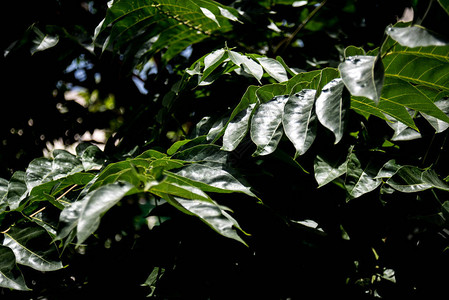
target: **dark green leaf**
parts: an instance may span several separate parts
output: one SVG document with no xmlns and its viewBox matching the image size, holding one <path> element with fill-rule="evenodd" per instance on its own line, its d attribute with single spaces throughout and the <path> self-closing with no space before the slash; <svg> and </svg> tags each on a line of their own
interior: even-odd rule
<svg viewBox="0 0 449 300">
<path fill-rule="evenodd" d="M 449 13 L 449 1 L 447 0 L 438 0 L 438 1 L 441 6 L 446 12 L 448 15 Z"/>
<path fill-rule="evenodd" d="M 386 29 L 386 34 L 390 36 L 400 44 L 403 46 L 412 48 L 417 47 L 437 46 L 441 46 L 448 45 L 448 41 L 442 38 L 422 27 L 417 25 L 408 27 L 394 27 L 390 25 Z"/>
<path fill-rule="evenodd" d="M 283 84 L 269 84 L 261 87 L 256 91 L 257 98 L 259 99 L 260 103 L 265 103 L 271 101 L 274 97 L 286 94 L 286 86 Z"/>
<path fill-rule="evenodd" d="M 88 193 L 84 198 L 72 204 L 63 210 L 60 215 L 60 222 L 64 225 L 58 234 L 58 238 L 63 238 L 66 236 L 76 227 L 77 244 L 83 243 L 90 235 L 96 231 L 100 223 L 100 217 L 123 198 L 131 189 L 132 185 L 128 183 L 118 182 L 105 185 L 93 191 Z"/>
<path fill-rule="evenodd" d="M 286 135 L 294 145 L 296 150 L 295 157 L 304 154 L 310 147 L 315 139 L 317 125 L 316 116 L 314 108 L 316 90 L 307 90 L 305 89 L 298 93 L 291 95 L 285 105 L 284 110 L 283 119 L 282 119 L 284 131 Z"/>
<path fill-rule="evenodd" d="M 277 96 L 267 103 L 262 103 L 256 110 L 251 120 L 251 130 L 250 132 L 252 141 L 257 145 L 257 149 L 253 155 L 266 155 L 272 153 L 276 148 L 283 134 L 282 123 L 282 117 L 285 104 L 288 100 L 288 96 Z"/>
<path fill-rule="evenodd" d="M 18 268 L 16 264 L 16 258 L 13 251 L 8 247 L 0 245 L 0 287 L 24 291 L 30 290 L 26 285 L 25 281 L 22 274 Z"/>
<path fill-rule="evenodd" d="M 321 124 L 333 132 L 335 136 L 335 144 L 339 142 L 343 136 L 344 131 L 347 121 L 347 114 L 349 110 L 350 104 L 349 98 L 343 94 L 344 84 L 341 78 L 330 81 L 323 89 L 315 104 L 317 117 Z"/>
<path fill-rule="evenodd" d="M 377 104 L 380 98 L 384 79 L 384 68 L 380 56 L 363 56 L 359 55 L 349 57 L 342 63 L 340 64 L 338 68 L 344 83 L 353 96 L 361 96 L 366 97 L 372 100 Z"/>
<path fill-rule="evenodd" d="M 429 115 L 423 112 L 421 112 L 421 114 L 429 123 L 435 130 L 438 134 L 444 131 L 449 127 L 449 123 L 446 122 Z M 441 99 L 433 103 L 440 109 L 440 110 L 448 116 L 449 116 L 449 100 L 447 99 Z"/>
<path fill-rule="evenodd" d="M 24 199 L 27 195 L 26 176 L 25 172 L 21 171 L 16 171 L 12 176 L 10 180 L 8 185 L 7 202 L 11 209 L 16 209 L 19 205 L 20 201 Z"/>
<path fill-rule="evenodd" d="M 426 170 L 424 171 L 414 166 L 403 166 L 396 171 L 396 172 L 387 182 L 391 187 L 401 192 L 409 193 L 423 191 L 432 188 L 443 189 L 441 190 L 449 191 L 449 186 L 441 180 L 435 172 L 431 170 Z"/>
<path fill-rule="evenodd" d="M 17 263 L 28 266 L 39 271 L 53 271 L 63 268 L 62 264 L 59 260 L 56 245 L 51 243 L 51 238 L 45 229 L 39 226 L 28 226 L 24 228 L 20 228 L 13 225 L 8 232 L 4 233 L 5 237 L 3 243 L 3 245 L 12 249 L 16 258 Z"/>
</svg>

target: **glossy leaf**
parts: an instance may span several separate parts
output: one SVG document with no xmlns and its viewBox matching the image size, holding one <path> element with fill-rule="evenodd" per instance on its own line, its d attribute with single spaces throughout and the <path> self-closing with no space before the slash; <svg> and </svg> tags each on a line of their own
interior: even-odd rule
<svg viewBox="0 0 449 300">
<path fill-rule="evenodd" d="M 219 8 L 225 9 L 232 15 L 237 18 L 238 14 L 235 10 L 210 0 L 191 1 L 187 0 L 158 0 L 151 3 L 145 1 L 136 0 L 132 1 L 120 1 L 114 2 L 107 12 L 106 17 L 97 28 L 95 37 L 96 41 L 101 43 L 105 50 L 112 44 L 114 51 L 126 46 L 136 52 L 136 58 L 145 61 L 155 53 L 167 48 L 162 57 L 164 62 L 168 62 L 188 46 L 199 42 L 218 30 L 225 32 L 231 30 L 230 15 L 223 16 Z"/>
<path fill-rule="evenodd" d="M 347 169 L 347 160 L 342 161 L 339 159 L 335 159 L 322 156 L 318 155 L 315 159 L 314 164 L 314 175 L 317 182 L 319 186 L 317 187 L 321 187 L 331 182 L 346 173 Z"/>
<path fill-rule="evenodd" d="M 60 215 L 60 221 L 63 225 L 58 235 L 58 238 L 63 238 L 66 236 L 76 227 L 77 244 L 82 244 L 98 227 L 100 223 L 100 217 L 122 199 L 132 187 L 130 183 L 116 182 L 102 186 L 86 195 L 83 199 L 79 200 L 63 210 Z"/>
<path fill-rule="evenodd" d="M 1 178 L 0 179 L 0 213 L 2 212 L 7 205 L 7 201 L 8 187 L 9 183 L 8 180 Z"/>
<path fill-rule="evenodd" d="M 306 89 L 298 93 L 291 95 L 284 107 L 283 119 L 282 119 L 284 131 L 286 135 L 294 145 L 296 150 L 295 157 L 304 154 L 310 147 L 314 141 L 316 136 L 317 123 L 316 116 L 314 109 L 315 98 L 316 90 Z"/>
<path fill-rule="evenodd" d="M 214 70 L 219 66 L 227 59 L 228 59 L 228 55 L 226 51 L 224 49 L 220 49 L 215 51 L 214 51 L 206 56 L 204 58 L 204 69 L 200 79 L 199 80 L 199 84 L 200 84 L 209 77 Z"/>
<path fill-rule="evenodd" d="M 207 202 L 193 199 L 189 200 L 169 195 L 165 195 L 164 199 L 175 207 L 187 214 L 195 216 L 208 225 L 218 233 L 224 236 L 240 242 L 246 245 L 246 244 L 237 233 L 235 229 L 240 229 L 240 227 L 236 220 L 220 206 L 214 202 Z"/>
<path fill-rule="evenodd" d="M 265 57 L 261 57 L 257 58 L 257 60 L 261 65 L 266 72 L 273 78 L 279 82 L 284 82 L 288 80 L 287 73 L 287 72 L 280 62 L 274 59 Z"/>
<path fill-rule="evenodd" d="M 18 264 L 25 265 L 40 271 L 52 271 L 60 269 L 63 267 L 58 257 L 59 255 L 56 247 L 57 246 L 51 243 L 51 239 L 46 230 L 39 226 L 28 226 L 24 228 L 20 228 L 13 225 L 4 235 L 3 245 L 9 247 L 14 253 Z"/>
<path fill-rule="evenodd" d="M 386 34 L 392 37 L 396 41 L 403 46 L 413 48 L 418 47 L 437 46 L 441 46 L 448 45 L 448 41 L 442 38 L 427 30 L 423 27 L 415 25 L 416 26 L 402 27 L 395 27 L 390 25 L 386 29 Z"/>
<path fill-rule="evenodd" d="M 439 178 L 437 174 L 432 170 L 422 170 L 417 167 L 413 166 L 401 166 L 395 173 L 387 182 L 391 187 L 401 192 L 409 193 L 423 191 L 432 188 L 443 189 L 441 190 L 449 191 L 449 186 Z"/>
<path fill-rule="evenodd" d="M 400 165 L 396 164 L 396 161 L 394 160 L 390 160 L 386 163 L 385 163 L 379 171 L 375 178 L 380 178 L 378 179 L 385 178 L 389 178 L 393 176 L 401 167 Z"/>
<path fill-rule="evenodd" d="M 16 258 L 13 251 L 8 247 L 0 245 L 0 287 L 24 291 L 30 290 L 26 285 L 24 278 L 22 274 L 18 268 L 16 264 Z"/>
<path fill-rule="evenodd" d="M 436 133 L 440 133 L 444 131 L 448 128 L 449 128 L 449 123 L 446 122 L 431 116 L 421 111 L 421 115 L 428 121 L 431 126 L 435 129 Z M 440 110 L 448 116 L 449 116 L 449 100 L 447 99 L 441 99 L 433 103 L 440 109 Z"/>
<path fill-rule="evenodd" d="M 348 200 L 352 199 L 357 198 L 365 194 L 374 190 L 381 184 L 381 180 L 375 177 L 377 172 L 369 163 L 363 168 L 359 160 L 355 154 L 351 153 L 348 158 L 347 164 L 346 165 L 347 169 L 346 173 L 345 186 L 349 195 Z"/>
<path fill-rule="evenodd" d="M 384 79 L 384 68 L 381 60 L 379 56 L 364 56 L 359 55 L 346 58 L 344 62 L 340 64 L 338 68 L 341 74 L 341 78 L 348 89 L 353 96 L 361 96 L 366 97 L 372 100 L 377 104 L 380 98 Z"/>
<path fill-rule="evenodd" d="M 338 69 L 332 68 L 323 68 L 325 69 L 321 70 L 319 79 L 318 84 L 316 87 L 311 87 L 317 91 L 315 97 L 318 98 L 321 93 L 321 92 L 325 85 L 326 85 L 333 80 L 339 78 L 340 76 Z"/>
<path fill-rule="evenodd" d="M 259 98 L 260 103 L 265 103 L 271 101 L 274 97 L 287 94 L 286 93 L 286 85 L 284 84 L 269 84 L 261 87 L 257 89 L 256 93 L 258 100 Z"/>
<path fill-rule="evenodd" d="M 264 72 L 262 66 L 258 63 L 250 58 L 251 57 L 246 56 L 234 51 L 229 50 L 228 53 L 229 57 L 234 64 L 242 68 L 243 68 L 244 71 L 253 76 L 260 82 Z"/>
<path fill-rule="evenodd" d="M 25 198 L 27 194 L 26 177 L 26 173 L 22 171 L 16 171 L 12 176 L 10 180 L 8 185 L 7 202 L 11 209 L 16 209 L 19 205 L 20 201 L 24 199 Z"/>
<path fill-rule="evenodd" d="M 249 122 L 256 104 L 254 103 L 250 103 L 247 108 L 237 114 L 228 124 L 223 137 L 223 145 L 222 149 L 226 151 L 233 151 L 238 146 L 245 136 L 248 130 Z"/>
<path fill-rule="evenodd" d="M 256 197 L 250 190 L 247 186 L 245 186 L 229 173 L 221 168 L 208 165 L 200 164 L 193 164 L 183 168 L 176 172 L 177 175 L 181 176 L 200 183 L 202 183 L 205 185 L 198 185 L 199 188 L 204 191 L 216 192 L 220 193 L 241 192 L 253 197 Z M 214 189 L 209 188 L 213 187 Z"/>
<path fill-rule="evenodd" d="M 288 100 L 288 96 L 277 96 L 267 103 L 262 103 L 256 110 L 251 120 L 251 127 L 250 132 L 252 141 L 257 145 L 257 149 L 253 155 L 267 155 L 273 152 L 276 148 L 283 134 L 282 123 L 282 117 L 285 104 Z"/>
<path fill-rule="evenodd" d="M 34 187 L 40 184 L 61 178 L 66 176 L 83 170 L 84 168 L 81 161 L 75 156 L 66 151 L 62 150 L 55 150 L 53 153 L 54 159 L 43 158 L 45 157 L 35 159 L 30 163 L 26 171 L 26 180 L 28 189 L 30 190 Z"/>
<path fill-rule="evenodd" d="M 344 84 L 342 80 L 338 78 L 331 81 L 323 88 L 315 104 L 317 117 L 320 123 L 327 128 L 332 131 L 335 137 L 335 144 L 339 142 L 343 136 L 344 131 L 347 121 L 347 115 L 350 105 L 349 99 L 343 94 Z"/>
</svg>

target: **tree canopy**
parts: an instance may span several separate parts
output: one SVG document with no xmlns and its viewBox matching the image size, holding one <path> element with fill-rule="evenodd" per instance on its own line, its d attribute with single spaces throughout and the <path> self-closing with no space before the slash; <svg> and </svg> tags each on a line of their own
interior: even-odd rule
<svg viewBox="0 0 449 300">
<path fill-rule="evenodd" d="M 449 119 L 449 66 L 449 1 L 359 1 L 355 0 L 315 1 L 272 0 L 245 1 L 179 0 L 122 0 L 27 3 L 7 3 L 7 10 L 21 15 L 4 25 L 10 28 L 3 41 L 4 101 L 8 117 L 2 118 L 0 160 L 0 295 L 26 300 L 41 296 L 47 299 L 74 299 L 93 293 L 118 297 L 168 299 L 232 299 L 239 298 L 289 299 L 339 296 L 363 299 L 408 297 L 419 298 L 443 294 L 449 275 L 448 239 L 449 179 L 447 140 Z"/>
</svg>

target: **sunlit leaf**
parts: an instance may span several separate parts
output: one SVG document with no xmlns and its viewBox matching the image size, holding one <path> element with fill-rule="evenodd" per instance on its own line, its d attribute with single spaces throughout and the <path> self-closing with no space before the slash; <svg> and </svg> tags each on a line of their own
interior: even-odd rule
<svg viewBox="0 0 449 300">
<path fill-rule="evenodd" d="M 323 156 L 319 155 L 315 158 L 314 165 L 314 172 L 315 178 L 320 188 L 321 187 L 331 182 L 346 173 L 347 169 L 347 159 L 336 159 Z"/>
<path fill-rule="evenodd" d="M 339 78 L 331 81 L 323 87 L 322 91 L 315 104 L 317 117 L 320 123 L 334 133 L 335 137 L 335 144 L 339 142 L 343 136 L 344 130 L 348 121 L 347 119 L 347 115 L 350 105 L 349 97 L 348 97 L 343 94 L 344 85 L 343 80 Z"/>
<path fill-rule="evenodd" d="M 348 89 L 353 96 L 363 96 L 372 100 L 377 104 L 380 98 L 384 79 L 384 68 L 380 56 L 366 56 L 359 55 L 346 58 L 344 62 L 340 64 L 338 68 L 341 74 L 341 78 Z"/>
<path fill-rule="evenodd" d="M 83 243 L 98 227 L 100 223 L 100 217 L 123 198 L 132 187 L 130 183 L 116 182 L 102 186 L 95 190 L 89 193 L 82 199 L 74 203 L 63 210 L 60 215 L 60 221 L 63 226 L 58 234 L 58 238 L 63 238 L 69 234 L 72 230 L 76 228 L 77 243 L 79 244 Z"/>
<path fill-rule="evenodd" d="M 16 258 L 17 264 L 25 265 L 40 271 L 53 271 L 63 268 L 62 264 L 59 260 L 59 254 L 55 245 L 51 243 L 51 238 L 45 229 L 39 226 L 29 226 L 22 228 L 13 225 L 5 234 L 3 245 L 12 249 Z"/>
<path fill-rule="evenodd" d="M 20 201 L 24 199 L 25 198 L 27 194 L 26 177 L 26 173 L 22 171 L 16 171 L 12 176 L 10 180 L 8 185 L 7 202 L 11 209 L 16 209 L 19 205 Z"/>
<path fill-rule="evenodd" d="M 449 191 L 449 186 L 440 179 L 436 173 L 432 170 L 422 170 L 417 167 L 413 166 L 401 166 L 395 173 L 387 182 L 391 187 L 401 192 L 409 193 L 423 191 L 432 188 L 443 189 L 441 190 Z"/>
<path fill-rule="evenodd" d="M 414 48 L 415 47 L 440 46 L 448 45 L 448 41 L 442 38 L 420 26 L 398 27 L 394 27 L 390 25 L 386 29 L 386 34 L 390 36 L 395 40 L 401 44 L 402 46 Z"/>
<path fill-rule="evenodd" d="M 241 192 L 253 197 L 255 196 L 248 187 L 244 185 L 228 172 L 219 167 L 215 167 L 207 165 L 201 164 L 193 164 L 183 168 L 176 172 L 176 174 L 194 181 L 199 182 L 206 185 L 197 185 L 200 189 L 204 191 L 217 192 L 221 193 L 223 192 L 227 193 L 234 192 Z M 213 187 L 212 189 L 209 187 Z"/>
<path fill-rule="evenodd" d="M 257 58 L 258 62 L 262 65 L 263 69 L 273 78 L 279 82 L 283 82 L 288 80 L 287 73 L 287 72 L 280 62 L 274 59 L 265 57 L 261 57 Z"/>
<path fill-rule="evenodd" d="M 290 96 L 284 108 L 283 120 L 282 121 L 285 134 L 288 137 L 295 147 L 296 151 L 295 157 L 304 154 L 310 147 L 315 139 L 317 124 L 316 115 L 314 110 L 315 96 L 316 90 L 302 90 L 301 92 L 291 95 Z"/>
<path fill-rule="evenodd" d="M 262 103 L 256 110 L 251 120 L 250 134 L 253 142 L 257 145 L 257 149 L 253 155 L 266 155 L 272 153 L 276 148 L 283 134 L 282 123 L 282 117 L 285 104 L 288 100 L 288 96 L 277 96 L 267 103 Z"/>
<path fill-rule="evenodd" d="M 345 186 L 348 192 L 349 196 L 349 200 L 354 198 L 358 198 L 364 194 L 372 191 L 378 187 L 381 183 L 381 180 L 375 177 L 377 172 L 369 162 L 364 168 L 355 154 L 351 153 L 348 158 L 347 164 L 346 165 L 347 169 L 346 173 Z"/>
<path fill-rule="evenodd" d="M 16 258 L 13 251 L 8 247 L 0 245 L 0 287 L 24 291 L 30 290 L 26 285 L 24 278 L 22 274 L 18 268 L 16 264 Z"/>
<path fill-rule="evenodd" d="M 448 128 L 449 128 L 449 123 L 446 122 L 429 115 L 423 112 L 421 112 L 421 114 L 429 123 L 435 130 L 438 134 L 444 131 Z M 449 116 L 449 100 L 447 99 L 441 99 L 433 103 L 440 109 L 440 110 L 448 116 Z"/>
<path fill-rule="evenodd" d="M 234 64 L 241 67 L 244 71 L 253 76 L 259 81 L 260 81 L 263 75 L 263 69 L 261 65 L 247 56 L 234 51 L 229 50 L 228 53 L 229 57 Z"/>
</svg>

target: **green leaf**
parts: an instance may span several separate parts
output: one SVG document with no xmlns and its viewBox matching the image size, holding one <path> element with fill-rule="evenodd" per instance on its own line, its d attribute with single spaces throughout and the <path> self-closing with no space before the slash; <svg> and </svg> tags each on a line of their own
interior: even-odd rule
<svg viewBox="0 0 449 300">
<path fill-rule="evenodd" d="M 286 86 L 283 84 L 270 84 L 260 87 L 256 92 L 257 98 L 259 99 L 260 103 L 265 103 L 271 101 L 274 97 L 287 94 L 286 93 Z"/>
<path fill-rule="evenodd" d="M 379 171 L 375 178 L 380 178 L 378 179 L 385 178 L 389 178 L 393 176 L 401 167 L 401 166 L 395 163 L 397 162 L 393 159 L 394 160 L 390 160 L 386 163 L 383 166 Z"/>
<path fill-rule="evenodd" d="M 7 202 L 11 210 L 16 209 L 19 205 L 20 201 L 24 199 L 25 198 L 27 194 L 26 177 L 26 173 L 22 171 L 16 171 L 12 176 L 10 180 L 8 185 Z"/>
<path fill-rule="evenodd" d="M 435 171 L 431 170 L 422 170 L 417 167 L 413 166 L 401 166 L 391 178 L 387 180 L 387 184 L 393 188 L 401 192 L 409 193 L 423 191 L 431 188 L 435 188 L 447 191 L 449 191 L 449 186 L 440 179 Z"/>
<path fill-rule="evenodd" d="M 220 167 L 216 167 L 208 165 L 200 164 L 193 164 L 183 168 L 176 172 L 177 176 L 178 175 L 203 184 L 199 185 L 194 183 L 192 184 L 204 191 L 223 193 L 240 192 L 244 193 L 252 197 L 256 197 L 250 190 L 247 186 L 245 186 L 229 173 Z"/>
<path fill-rule="evenodd" d="M 273 78 L 279 82 L 284 82 L 288 80 L 287 73 L 287 72 L 283 66 L 280 62 L 274 59 L 265 57 L 258 57 L 257 60 L 266 72 Z"/>
<path fill-rule="evenodd" d="M 390 139 L 393 141 L 404 141 L 416 139 L 422 137 L 420 133 L 414 129 L 395 119 L 391 117 L 387 116 L 388 120 L 391 122 L 387 122 L 387 125 L 391 127 L 394 131 L 394 136 Z M 407 110 L 410 116 L 414 115 L 414 111 L 410 110 Z"/>
<path fill-rule="evenodd" d="M 362 166 L 359 160 L 355 154 L 351 153 L 348 158 L 346 166 L 347 167 L 345 185 L 349 195 L 348 200 L 360 197 L 364 194 L 372 191 L 378 187 L 381 183 L 381 179 L 376 178 L 377 169 L 376 171 L 369 162 L 366 167 L 362 168 Z"/>
<path fill-rule="evenodd" d="M 5 234 L 3 245 L 9 247 L 14 253 L 18 264 L 25 265 L 40 271 L 52 271 L 60 269 L 63 267 L 58 257 L 59 255 L 56 247 L 57 246 L 51 243 L 51 238 L 45 229 L 39 226 L 28 226 L 24 228 L 20 228 L 16 226 L 12 226 Z"/>
<path fill-rule="evenodd" d="M 408 27 L 394 27 L 390 25 L 386 29 L 385 33 L 403 46 L 413 48 L 418 47 L 437 46 L 441 46 L 448 45 L 448 41 L 442 38 L 422 27 L 417 25 L 412 26 Z"/>
<path fill-rule="evenodd" d="M 61 178 L 66 176 L 83 170 L 83 165 L 81 161 L 75 156 L 64 150 L 55 150 L 53 153 L 54 159 L 43 158 L 45 157 L 35 159 L 29 164 L 26 173 L 26 179 L 27 187 L 30 191 L 34 187 L 40 184 Z"/>
<path fill-rule="evenodd" d="M 247 73 L 252 75 L 253 76 L 260 82 L 261 79 L 263 75 L 263 69 L 261 65 L 247 56 L 234 51 L 228 50 L 228 53 L 229 57 L 234 64 L 242 68 Z"/>
<path fill-rule="evenodd" d="M 7 201 L 8 187 L 9 183 L 8 180 L 1 178 L 0 179 L 0 213 L 2 212 L 7 205 Z"/>
<path fill-rule="evenodd" d="M 347 58 L 353 56 L 365 56 L 366 54 L 364 49 L 360 47 L 350 46 L 348 46 L 344 51 L 344 57 Z"/>
<path fill-rule="evenodd" d="M 346 58 L 344 62 L 340 64 L 338 68 L 341 74 L 341 78 L 348 89 L 353 96 L 361 96 L 366 97 L 372 100 L 377 104 L 380 98 L 384 79 L 384 68 L 380 56 L 364 56 L 358 55 Z"/>
<path fill-rule="evenodd" d="M 22 274 L 18 268 L 16 264 L 16 259 L 13 251 L 8 247 L 0 245 L 0 262 L 1 260 L 0 269 L 0 287 L 12 289 L 17 290 L 26 291 L 30 290 L 26 285 L 25 281 Z"/>
<path fill-rule="evenodd" d="M 205 81 L 217 67 L 221 65 L 227 58 L 228 60 L 228 54 L 224 49 L 220 49 L 215 51 L 214 51 L 206 56 L 204 58 L 204 68 L 203 73 L 200 79 L 198 84 L 201 85 L 201 83 Z"/>
<path fill-rule="evenodd" d="M 346 116 L 349 110 L 350 104 L 349 97 L 343 95 L 344 84 L 342 79 L 338 78 L 331 81 L 324 86 L 315 104 L 317 117 L 321 124 L 333 132 L 335 136 L 335 144 L 339 142 L 343 136 L 344 130 L 347 122 L 347 118 Z"/>
<path fill-rule="evenodd" d="M 46 34 L 45 34 L 36 27 L 32 27 L 35 34 L 35 37 L 33 41 L 34 45 L 31 49 L 31 53 L 32 55 L 38 52 L 46 50 L 53 47 L 57 45 L 59 41 L 59 36 L 55 35 L 53 36 Z"/>
<path fill-rule="evenodd" d="M 341 159 L 336 159 L 319 155 L 315 158 L 314 165 L 314 172 L 315 178 L 319 186 L 317 187 L 321 187 L 331 182 L 346 173 L 347 169 L 347 160 L 342 161 Z"/>
<path fill-rule="evenodd" d="M 128 183 L 116 182 L 102 186 L 95 190 L 88 193 L 85 197 L 65 208 L 60 215 L 60 221 L 63 226 L 58 234 L 58 238 L 61 239 L 66 236 L 76 227 L 77 244 L 82 244 L 90 235 L 96 231 L 100 223 L 100 217 L 122 199 L 131 189 L 132 185 Z"/>
<path fill-rule="evenodd" d="M 320 78 L 321 74 L 321 70 L 315 70 L 313 71 L 307 72 L 303 72 L 299 73 L 293 77 L 287 82 L 286 91 L 285 93 L 290 94 L 295 86 L 299 83 L 301 83 L 305 82 L 309 84 L 310 84 L 315 80 Z M 308 85 L 308 86 L 302 88 L 314 89 L 317 89 L 317 86 Z M 294 91 L 297 92 L 298 90 Z"/>
<path fill-rule="evenodd" d="M 85 171 L 94 170 L 98 170 L 105 164 L 106 158 L 104 154 L 97 146 L 87 143 L 80 143 L 76 148 L 77 157 L 82 163 L 83 167 Z"/>
<path fill-rule="evenodd" d="M 251 126 L 250 133 L 252 141 L 257 145 L 257 149 L 253 155 L 267 155 L 273 152 L 276 148 L 283 134 L 282 123 L 282 117 L 285 104 L 289 97 L 285 95 L 283 96 L 277 96 L 267 103 L 262 103 L 256 110 L 251 120 Z"/>
<path fill-rule="evenodd" d="M 338 69 L 332 68 L 325 68 L 321 71 L 318 84 L 316 88 L 315 88 L 317 92 L 316 93 L 315 98 L 318 98 L 324 86 L 333 80 L 340 77 L 340 75 Z"/>
<path fill-rule="evenodd" d="M 283 119 L 282 119 L 284 131 L 286 135 L 294 145 L 296 150 L 295 157 L 304 154 L 310 147 L 314 141 L 316 136 L 317 123 L 316 116 L 314 109 L 315 98 L 316 90 L 306 89 L 298 93 L 291 95 L 284 107 Z"/>
<path fill-rule="evenodd" d="M 448 128 L 449 128 L 449 123 L 442 121 L 423 112 L 421 112 L 421 115 L 428 121 L 431 126 L 435 129 L 436 133 L 440 133 L 444 131 Z M 448 116 L 449 116 L 449 100 L 447 99 L 441 99 L 433 103 L 440 109 L 440 110 Z"/>
<path fill-rule="evenodd" d="M 438 2 L 441 6 L 446 12 L 448 15 L 449 13 L 449 1 L 447 0 L 438 0 Z"/>
<path fill-rule="evenodd" d="M 207 202 L 193 199 L 189 200 L 167 194 L 164 198 L 166 201 L 185 213 L 191 215 L 195 216 L 205 223 L 218 233 L 224 236 L 240 242 L 246 245 L 246 244 L 237 233 L 235 228 L 242 230 L 235 219 L 220 206 L 214 202 Z"/>
<path fill-rule="evenodd" d="M 232 28 L 229 19 L 229 15 L 223 16 L 220 9 L 225 9 L 233 15 L 238 15 L 234 9 L 210 0 L 191 1 L 187 0 L 159 0 L 151 2 L 136 0 L 128 1 L 115 1 L 107 12 L 106 17 L 96 29 L 95 41 L 101 44 L 104 50 L 111 46 L 116 50 L 127 48 L 132 51 L 130 56 L 141 62 L 145 62 L 156 52 L 166 49 L 162 57 L 164 63 L 169 61 L 187 47 L 203 40 L 216 31 L 226 32 Z"/>
<path fill-rule="evenodd" d="M 233 151 L 238 146 L 245 136 L 248 130 L 248 125 L 254 109 L 257 104 L 253 103 L 248 105 L 248 107 L 235 116 L 228 124 L 224 133 L 222 150 L 229 151 Z"/>
</svg>

